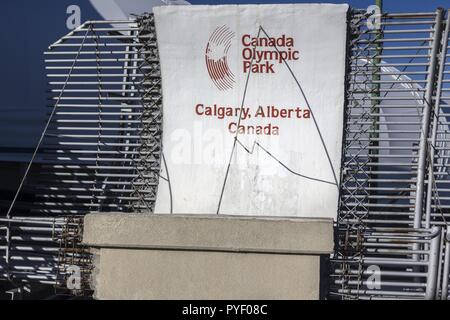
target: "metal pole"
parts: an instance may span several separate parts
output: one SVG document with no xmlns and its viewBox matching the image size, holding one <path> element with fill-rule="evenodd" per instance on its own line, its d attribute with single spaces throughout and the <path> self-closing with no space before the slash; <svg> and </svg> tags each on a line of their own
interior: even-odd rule
<svg viewBox="0 0 450 320">
<path fill-rule="evenodd" d="M 436 289 L 437 285 L 437 277 L 439 260 L 440 252 L 440 242 L 441 232 L 440 227 L 432 227 L 432 234 L 435 236 L 431 240 L 429 255 L 428 271 L 426 287 L 425 300 L 431 300 L 435 298 Z"/>
<path fill-rule="evenodd" d="M 436 15 L 432 49 L 430 55 L 430 63 L 427 76 L 426 92 L 424 98 L 424 103 L 421 127 L 418 164 L 416 184 L 416 192 L 414 216 L 414 228 L 420 228 L 422 216 L 426 166 L 427 154 L 427 143 L 429 132 L 429 128 L 432 103 L 437 62 L 437 57 L 441 40 L 442 32 L 443 8 L 437 8 Z"/>
<path fill-rule="evenodd" d="M 383 11 L 383 0 L 375 0 L 375 5 L 379 7 L 380 9 L 380 13 L 384 12 Z"/>
<path fill-rule="evenodd" d="M 439 299 L 439 295 L 440 293 L 441 287 L 440 287 L 443 269 L 443 259 L 442 252 L 444 251 L 445 241 L 445 235 L 444 228 L 441 228 L 440 242 L 438 250 L 438 262 L 436 283 L 435 294 L 435 299 Z"/>
<path fill-rule="evenodd" d="M 435 145 L 437 133 L 439 113 L 440 113 L 440 107 L 442 88 L 442 81 L 443 81 L 448 42 L 450 25 L 450 14 L 449 14 L 446 21 L 446 25 L 442 42 L 443 42 L 442 47 L 438 78 L 436 92 L 436 96 L 434 106 L 434 112 L 431 139 L 431 146 Z M 433 189 L 434 175 L 434 162 L 435 150 L 432 146 L 429 151 L 430 156 L 430 160 L 428 174 L 427 198 L 426 201 L 426 215 L 425 219 L 426 223 L 426 228 L 430 228 L 432 195 Z"/>
<path fill-rule="evenodd" d="M 372 155 L 378 155 L 378 150 L 377 148 L 379 144 L 378 142 L 379 134 L 379 116 L 373 116 L 373 114 L 378 114 L 379 105 L 381 102 L 381 100 L 375 98 L 380 98 L 380 90 L 381 86 L 379 82 L 381 79 L 381 68 L 377 66 L 381 65 L 381 60 L 379 57 L 382 53 L 382 46 L 381 42 L 376 42 L 382 38 L 382 33 L 380 29 L 378 29 L 375 36 L 375 56 L 373 60 L 372 88 L 372 97 L 374 98 L 372 101 L 372 107 L 371 111 L 372 117 L 371 138 L 376 138 L 371 141 L 371 145 L 376 148 L 371 149 L 370 151 Z M 382 14 L 382 0 L 376 0 L 376 6 L 378 6 L 380 10 L 380 14 Z M 373 183 L 372 186 L 376 188 L 376 183 Z M 372 168 L 377 171 L 377 168 Z M 375 179 L 377 177 L 372 177 Z"/>
</svg>

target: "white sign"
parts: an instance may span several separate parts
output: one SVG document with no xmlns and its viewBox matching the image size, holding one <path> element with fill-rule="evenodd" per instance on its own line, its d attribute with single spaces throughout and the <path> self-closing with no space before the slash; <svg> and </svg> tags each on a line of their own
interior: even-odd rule
<svg viewBox="0 0 450 320">
<path fill-rule="evenodd" d="M 154 9 L 162 76 L 163 100 L 163 157 L 155 213 L 256 215 L 267 216 L 336 217 L 341 159 L 343 120 L 347 5 L 313 4 L 287 4 L 283 5 L 235 5 L 158 7 Z"/>
</svg>

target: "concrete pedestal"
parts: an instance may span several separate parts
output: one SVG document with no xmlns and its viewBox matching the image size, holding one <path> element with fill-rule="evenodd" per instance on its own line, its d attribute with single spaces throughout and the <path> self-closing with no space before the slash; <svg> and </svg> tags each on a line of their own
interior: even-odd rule
<svg viewBox="0 0 450 320">
<path fill-rule="evenodd" d="M 95 255 L 94 262 L 93 284 L 96 298 L 101 299 L 319 299 L 321 285 L 321 261 L 333 251 L 333 221 L 328 219 L 263 218 L 234 216 L 161 215 L 99 214 L 92 214 L 85 217 L 84 243 L 91 247 Z"/>
</svg>

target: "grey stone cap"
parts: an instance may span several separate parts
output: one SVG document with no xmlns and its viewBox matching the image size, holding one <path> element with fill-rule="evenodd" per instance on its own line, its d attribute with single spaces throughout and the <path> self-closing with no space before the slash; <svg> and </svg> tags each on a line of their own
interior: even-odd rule
<svg viewBox="0 0 450 320">
<path fill-rule="evenodd" d="M 103 213 L 88 214 L 85 218 L 83 241 L 86 245 L 94 247 L 121 248 L 183 250 L 195 250 L 216 251 L 307 254 L 330 254 L 333 250 L 333 220 L 321 218 L 293 218 L 217 215 L 174 215 Z"/>
</svg>

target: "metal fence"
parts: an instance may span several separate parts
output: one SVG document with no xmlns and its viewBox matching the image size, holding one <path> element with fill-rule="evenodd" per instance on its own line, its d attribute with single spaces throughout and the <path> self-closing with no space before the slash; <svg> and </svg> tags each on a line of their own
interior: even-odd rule
<svg viewBox="0 0 450 320">
<path fill-rule="evenodd" d="M 153 20 L 148 17 L 140 17 L 134 21 L 94 21 L 83 24 L 73 32 L 52 45 L 46 55 L 46 66 L 53 99 L 57 104 L 42 152 L 44 157 L 46 182 L 36 185 L 44 199 L 35 210 L 52 214 L 75 214 L 87 212 L 112 211 L 134 212 L 144 210 L 152 211 L 155 200 L 160 162 L 161 111 L 160 74 Z"/>
<path fill-rule="evenodd" d="M 349 20 L 349 46 L 347 84 L 347 101 L 340 202 L 338 215 L 336 252 L 332 260 L 330 297 L 349 299 L 448 299 L 448 248 L 446 238 L 447 224 L 445 220 L 450 208 L 447 168 L 449 162 L 448 107 L 447 53 L 449 20 L 447 11 L 440 9 L 435 12 L 425 13 L 383 14 L 379 30 L 371 27 L 367 20 L 373 18 L 364 12 L 352 11 Z"/>
<path fill-rule="evenodd" d="M 82 217 L 85 213 L 106 211 L 129 212 L 153 211 L 161 159 L 161 81 L 154 23 L 152 15 L 144 15 L 128 21 L 88 21 L 51 45 L 45 55 L 46 66 L 50 90 L 48 122 L 32 160 L 17 195 L 4 219 L 0 219 L 0 249 L 4 249 L 0 266 L 0 278 L 7 279 L 15 286 L 31 283 L 50 284 L 65 288 L 73 275 L 72 266 L 81 268 L 81 287 L 76 289 L 89 289 L 90 253 L 81 245 Z"/>
<path fill-rule="evenodd" d="M 365 12 L 353 10 L 348 15 L 348 35 L 347 78 L 343 157 L 336 236 L 336 249 L 331 261 L 329 297 L 343 299 L 447 299 L 450 257 L 447 221 L 450 217 L 450 181 L 447 169 L 450 159 L 450 74 L 448 57 L 449 15 L 444 9 L 429 13 L 383 14 L 379 30 L 366 22 L 373 18 Z M 4 253 L 0 262 L 1 277 L 17 285 L 25 283 L 43 283 L 65 287 L 70 265 L 81 266 L 86 283 L 90 272 L 90 254 L 81 246 L 82 216 L 88 212 L 114 211 L 129 212 L 153 212 L 160 168 L 164 162 L 161 152 L 161 125 L 162 113 L 161 80 L 153 16 L 146 14 L 129 21 L 89 21 L 50 46 L 46 58 L 50 90 L 49 121 L 39 146 L 37 170 L 31 170 L 22 188 L 34 194 L 32 199 L 17 198 L 10 211 L 0 221 L 0 249 Z"/>
</svg>

